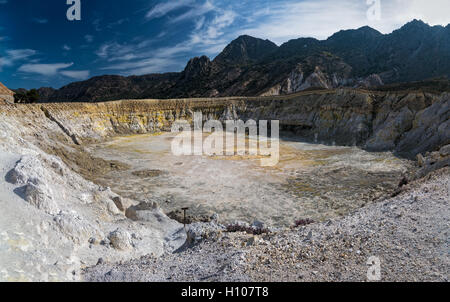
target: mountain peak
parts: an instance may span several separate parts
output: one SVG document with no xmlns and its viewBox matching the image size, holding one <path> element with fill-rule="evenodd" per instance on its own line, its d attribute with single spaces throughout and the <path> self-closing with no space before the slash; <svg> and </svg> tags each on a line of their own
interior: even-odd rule
<svg viewBox="0 0 450 302">
<path fill-rule="evenodd" d="M 382 36 L 382 33 L 368 26 L 364 26 L 357 29 L 343 30 L 340 31 L 334 34 L 327 39 L 329 41 L 335 41 L 345 39 L 360 40 L 370 38 L 368 39 L 376 38 Z"/>
<path fill-rule="evenodd" d="M 278 47 L 276 44 L 270 41 L 257 38 L 247 35 L 241 35 L 230 43 L 226 47 L 214 60 L 215 63 L 224 64 L 237 64 L 235 65 L 247 64 L 259 60 L 270 53 L 274 52 Z"/>
<path fill-rule="evenodd" d="M 366 26 L 361 27 L 355 30 L 361 32 L 368 33 L 376 35 L 382 35 L 379 31 L 371 27 L 366 25 Z"/>
<path fill-rule="evenodd" d="M 421 20 L 415 19 L 405 24 L 404 26 L 399 29 L 402 30 L 416 30 L 427 29 L 431 27 L 426 23 Z"/>
<path fill-rule="evenodd" d="M 197 57 L 190 59 L 183 73 L 184 73 L 184 78 L 187 79 L 195 78 L 196 77 L 208 75 L 211 69 L 211 63 L 210 59 L 206 56 L 200 56 L 202 57 Z"/>
</svg>

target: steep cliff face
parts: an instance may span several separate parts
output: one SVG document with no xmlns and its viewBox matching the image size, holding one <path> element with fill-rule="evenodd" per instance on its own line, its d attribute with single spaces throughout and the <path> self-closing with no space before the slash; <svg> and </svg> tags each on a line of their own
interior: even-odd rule
<svg viewBox="0 0 450 302">
<path fill-rule="evenodd" d="M 67 136 L 70 140 L 77 144 L 93 140 L 101 140 L 107 137 L 117 135 L 169 131 L 173 122 L 178 119 L 191 120 L 194 112 L 201 111 L 204 119 L 230 119 L 279 120 L 282 129 L 294 131 L 305 140 L 342 145 L 357 145 L 372 151 L 394 151 L 403 156 L 414 157 L 419 153 L 437 150 L 442 146 L 450 143 L 450 93 L 435 94 L 423 93 L 372 93 L 364 91 L 340 89 L 311 92 L 305 92 L 283 97 L 273 97 L 155 100 L 138 100 L 120 101 L 92 104 L 87 103 L 30 105 L 26 106 L 15 105 L 2 108 L 1 114 L 5 120 L 14 119 L 15 123 L 20 122 L 25 131 L 32 131 L 39 135 L 48 127 L 57 125 Z M 32 127 L 28 126 L 28 122 L 33 123 Z"/>
</svg>

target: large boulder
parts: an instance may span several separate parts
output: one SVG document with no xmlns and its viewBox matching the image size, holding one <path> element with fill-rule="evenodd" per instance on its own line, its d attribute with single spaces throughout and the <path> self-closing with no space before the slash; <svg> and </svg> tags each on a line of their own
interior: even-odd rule
<svg viewBox="0 0 450 302">
<path fill-rule="evenodd" d="M 60 211 L 53 195 L 53 192 L 46 183 L 43 182 L 38 179 L 32 179 L 28 181 L 28 182 L 25 188 L 24 195 L 25 200 L 39 209 L 44 211 L 48 214 L 55 215 Z"/>
<path fill-rule="evenodd" d="M 7 181 L 13 184 L 23 185 L 27 184 L 29 179 L 42 179 L 44 175 L 45 171 L 40 158 L 35 156 L 29 155 L 24 155 L 16 164 L 16 165 L 6 176 Z"/>
<path fill-rule="evenodd" d="M 126 217 L 134 221 L 144 220 L 144 221 L 148 219 L 149 215 L 154 216 L 158 209 L 158 207 L 157 203 L 148 201 L 145 201 L 138 204 L 139 205 L 132 206 L 127 209 L 125 213 Z"/>
<path fill-rule="evenodd" d="M 103 238 L 104 234 L 100 230 L 96 224 L 95 225 L 91 223 L 86 219 L 78 215 L 74 212 L 61 212 L 53 218 L 61 233 L 67 238 L 76 244 L 88 244 L 89 239 L 94 238 L 99 240 Z"/>
</svg>

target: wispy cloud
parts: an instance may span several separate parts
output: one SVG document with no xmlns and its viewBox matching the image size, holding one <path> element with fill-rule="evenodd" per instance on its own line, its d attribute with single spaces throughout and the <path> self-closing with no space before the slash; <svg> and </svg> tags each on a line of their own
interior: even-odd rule
<svg viewBox="0 0 450 302">
<path fill-rule="evenodd" d="M 5 4 L 9 3 L 8 2 L 7 0 L 0 0 L 0 5 Z"/>
<path fill-rule="evenodd" d="M 101 69 L 108 70 L 114 70 L 126 75 L 133 74 L 138 75 L 148 73 L 171 71 L 176 71 L 183 67 L 186 63 L 186 57 L 194 50 L 200 54 L 213 55 L 224 48 L 225 45 L 229 42 L 225 36 L 227 27 L 233 24 L 238 16 L 232 9 L 222 9 L 213 5 L 211 1 L 203 1 L 195 3 L 193 1 L 185 2 L 177 4 L 189 7 L 184 12 L 176 16 L 172 16 L 168 17 L 168 26 L 178 26 L 174 23 L 185 22 L 192 22 L 193 26 L 188 34 L 186 39 L 171 46 L 148 48 L 152 43 L 158 40 L 161 35 L 154 40 L 149 39 L 133 44 L 122 44 L 115 42 L 106 43 L 101 46 L 96 53 L 100 58 L 110 63 Z M 182 6 L 168 3 L 158 5 L 150 11 L 152 17 L 162 16 Z"/>
<path fill-rule="evenodd" d="M 67 77 L 78 80 L 84 80 L 90 77 L 90 71 L 88 70 L 81 70 L 79 71 L 62 71 L 59 73 Z"/>
<path fill-rule="evenodd" d="M 119 26 L 127 22 L 129 22 L 129 19 L 128 18 L 124 18 L 119 20 L 108 24 L 107 27 L 109 29 L 111 29 L 117 26 Z"/>
<path fill-rule="evenodd" d="M 195 2 L 192 0 L 178 0 L 176 1 L 171 1 L 163 2 L 159 3 L 153 7 L 150 11 L 148 11 L 146 15 L 146 19 L 149 20 L 162 17 L 166 15 L 171 12 L 187 6 L 192 6 Z"/>
<path fill-rule="evenodd" d="M 65 44 L 66 45 L 63 45 L 62 49 L 66 51 L 70 51 L 71 49 L 71 47 Z"/>
<path fill-rule="evenodd" d="M 181 22 L 187 20 L 191 20 L 194 18 L 205 15 L 207 13 L 212 11 L 216 8 L 210 1 L 206 0 L 205 2 L 199 5 L 195 5 L 186 12 L 182 14 L 170 19 L 170 23 L 176 23 Z"/>
<path fill-rule="evenodd" d="M 446 0 L 435 0 L 431 1 L 423 0 L 396 0 L 392 1 L 382 1 L 382 19 L 377 25 L 379 30 L 386 32 L 390 32 L 407 22 L 411 21 L 413 19 L 419 19 L 431 25 L 443 25 L 445 26 L 450 23 L 450 1 Z"/>
<path fill-rule="evenodd" d="M 61 69 L 65 69 L 72 66 L 74 64 L 72 63 L 56 63 L 54 64 L 25 64 L 21 66 L 18 70 L 18 71 L 28 73 L 33 73 L 42 75 L 47 76 L 53 76 L 58 74 L 58 73 Z"/>
<path fill-rule="evenodd" d="M 331 35 L 339 29 L 344 29 L 357 28 L 367 24 L 366 11 L 368 7 L 366 1 L 354 0 L 343 0 L 339 1 L 329 0 L 306 0 L 301 2 L 295 1 L 281 1 L 267 3 L 259 7 L 246 17 L 245 23 L 236 34 L 248 34 L 254 36 L 267 38 L 279 44 L 294 38 L 303 37 L 312 37 L 322 39 L 326 38 Z"/>
<path fill-rule="evenodd" d="M 125 62 L 112 65 L 102 68 L 104 70 L 115 70 L 122 71 L 128 75 L 134 74 L 138 75 L 152 73 L 163 72 L 162 68 L 167 68 L 174 64 L 174 61 L 170 58 L 156 57 L 152 57 L 154 58 L 149 58 L 138 61 L 130 62 Z"/>
<path fill-rule="evenodd" d="M 420 19 L 433 25 L 438 24 L 445 25 L 450 22 L 450 2 L 446 0 L 429 1 L 425 0 L 381 0 L 381 20 L 369 20 L 366 15 L 370 5 L 364 0 L 308 0 L 302 1 L 282 0 L 251 5 L 253 9 L 243 16 L 245 20 L 236 34 L 248 34 L 254 36 L 267 38 L 279 44 L 295 38 L 304 37 L 312 37 L 320 39 L 325 39 L 341 29 L 353 29 L 368 25 L 384 33 L 389 33 L 415 18 Z"/>
<path fill-rule="evenodd" d="M 38 74 L 48 78 L 56 76 L 64 76 L 72 79 L 79 80 L 84 80 L 90 77 L 90 70 L 66 70 L 74 65 L 74 63 L 55 63 L 51 64 L 33 63 L 30 62 L 19 67 L 17 71 L 22 73 L 29 74 Z"/>
<path fill-rule="evenodd" d="M 184 45 L 179 45 L 172 47 L 162 47 L 149 50 L 148 47 L 152 42 L 152 40 L 148 40 L 135 44 L 120 44 L 116 42 L 108 43 L 101 46 L 97 52 L 97 55 L 109 64 L 101 69 L 106 70 L 115 70 L 127 75 L 135 74 L 139 75 L 148 73 L 163 72 L 179 67 L 178 59 L 182 61 L 185 59 L 183 58 L 177 58 L 177 55 L 183 52 L 189 51 L 191 48 Z"/>
<path fill-rule="evenodd" d="M 0 71 L 1 71 L 3 67 L 8 67 L 12 66 L 16 63 L 28 59 L 36 54 L 36 51 L 31 49 L 16 49 L 12 50 L 6 50 L 6 55 L 0 57 Z"/>
</svg>

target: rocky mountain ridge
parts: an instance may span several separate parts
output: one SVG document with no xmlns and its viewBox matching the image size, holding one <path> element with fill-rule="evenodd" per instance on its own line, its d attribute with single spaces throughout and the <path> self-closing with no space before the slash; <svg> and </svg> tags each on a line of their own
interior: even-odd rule
<svg viewBox="0 0 450 302">
<path fill-rule="evenodd" d="M 354 30 L 343 30 L 322 41 L 311 38 L 302 38 L 291 40 L 279 46 L 269 41 L 242 35 L 233 41 L 213 60 L 205 56 L 191 59 L 184 70 L 178 73 L 154 74 L 128 77 L 108 75 L 96 77 L 80 82 L 72 83 L 57 90 L 42 89 L 41 101 L 104 101 L 121 99 L 172 98 L 233 96 L 282 95 L 315 88 L 328 89 L 342 87 L 354 87 L 374 88 L 387 84 L 424 80 L 443 76 L 450 77 L 450 26 L 430 26 L 421 21 L 415 20 L 389 34 L 383 34 L 367 26 Z"/>
</svg>

